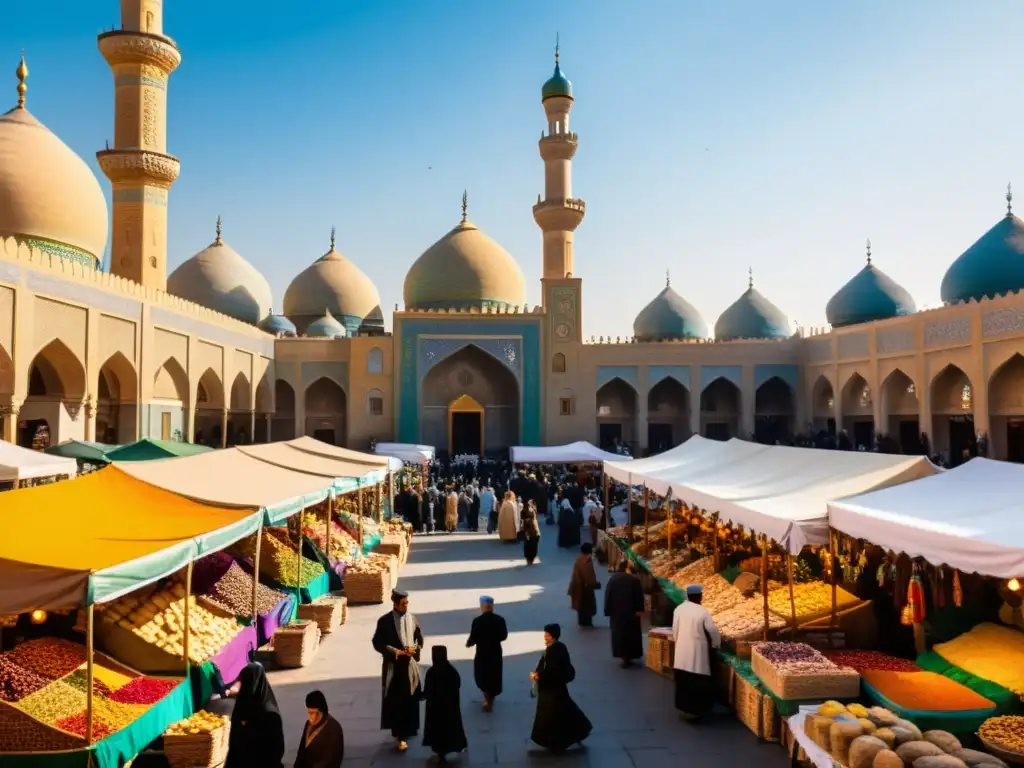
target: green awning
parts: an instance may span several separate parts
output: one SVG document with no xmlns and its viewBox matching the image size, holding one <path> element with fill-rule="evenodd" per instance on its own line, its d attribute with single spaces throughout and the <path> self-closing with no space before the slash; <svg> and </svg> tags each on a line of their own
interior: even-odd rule
<svg viewBox="0 0 1024 768">
<path fill-rule="evenodd" d="M 106 453 L 107 461 L 142 461 L 175 457 L 181 457 L 190 456 L 211 451 L 212 449 L 206 446 L 187 443 L 149 438 L 144 438 L 136 442 L 115 448 Z"/>
<path fill-rule="evenodd" d="M 79 461 L 97 463 L 109 463 L 105 454 L 120 447 L 116 445 L 82 440 L 67 440 L 45 449 L 45 453 L 66 458 L 72 458 Z"/>
</svg>

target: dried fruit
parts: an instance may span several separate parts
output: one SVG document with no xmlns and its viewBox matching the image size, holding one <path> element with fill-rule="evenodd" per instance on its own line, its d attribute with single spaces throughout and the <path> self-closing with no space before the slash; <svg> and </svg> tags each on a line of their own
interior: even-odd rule
<svg viewBox="0 0 1024 768">
<path fill-rule="evenodd" d="M 87 731 L 87 713 L 83 711 L 74 715 L 63 718 L 54 724 L 62 730 L 85 739 Z M 92 736 L 94 743 L 112 734 L 118 729 L 105 722 L 94 713 L 92 724 Z"/>
<path fill-rule="evenodd" d="M 111 694 L 110 701 L 125 704 L 136 704 L 151 705 L 162 699 L 174 689 L 181 681 L 175 679 L 143 677 L 138 677 Z"/>
<path fill-rule="evenodd" d="M 188 718 L 179 721 L 169 726 L 165 732 L 164 736 L 172 736 L 195 735 L 201 733 L 209 733 L 223 726 L 228 722 L 229 718 L 225 716 L 215 714 L 200 710 Z"/>
<path fill-rule="evenodd" d="M 57 680 L 13 705 L 38 721 L 49 724 L 54 724 L 59 720 L 72 715 L 86 708 L 87 700 L 85 692 L 77 690 Z"/>
<path fill-rule="evenodd" d="M 61 680 L 66 684 L 82 692 L 87 692 L 88 688 L 88 677 L 86 669 L 79 668 Z M 94 666 L 94 674 L 93 687 L 94 695 L 105 697 L 109 697 L 112 692 L 110 688 L 104 683 L 96 678 Z"/>
<path fill-rule="evenodd" d="M 21 667 L 53 680 L 60 678 L 68 674 L 85 662 L 85 647 L 65 640 L 49 638 L 43 638 L 23 643 L 5 655 L 11 661 Z"/>
<path fill-rule="evenodd" d="M 5 655 L 0 657 L 0 700 L 11 702 L 17 701 L 39 690 L 52 681 L 34 672 L 20 667 Z"/>
<path fill-rule="evenodd" d="M 236 562 L 232 563 L 219 579 L 202 593 L 207 600 L 235 616 L 249 616 L 252 612 L 253 577 Z M 257 585 L 257 614 L 264 615 L 269 613 L 285 598 L 285 594 L 261 583 Z"/>
<path fill-rule="evenodd" d="M 912 661 L 887 655 L 877 651 L 852 650 L 825 651 L 825 655 L 837 665 L 849 667 L 860 673 L 870 670 L 902 672 L 920 671 L 920 667 Z"/>
</svg>

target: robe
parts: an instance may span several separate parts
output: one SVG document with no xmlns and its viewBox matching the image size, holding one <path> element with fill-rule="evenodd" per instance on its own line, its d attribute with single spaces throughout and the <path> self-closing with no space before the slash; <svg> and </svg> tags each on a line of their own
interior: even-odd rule
<svg viewBox="0 0 1024 768">
<path fill-rule="evenodd" d="M 562 751 L 586 739 L 592 729 L 592 724 L 569 695 L 567 685 L 575 679 L 575 673 L 568 650 L 560 641 L 556 641 L 545 650 L 535 671 L 539 677 L 535 684 L 537 692 L 537 704 L 531 736 L 532 741 L 542 747 L 554 751 Z"/>
<path fill-rule="evenodd" d="M 708 610 L 698 603 L 687 601 L 680 604 L 673 613 L 672 633 L 675 644 L 674 666 L 675 688 L 675 706 L 680 712 L 695 717 L 706 715 L 714 708 L 715 686 L 711 673 L 710 649 L 720 647 L 721 636 Z"/>
<path fill-rule="evenodd" d="M 305 723 L 297 752 L 294 768 L 341 768 L 344 756 L 344 736 L 342 727 L 336 719 L 327 714 L 326 719 L 310 743 L 306 744 L 307 733 L 310 726 L 308 721 Z"/>
<path fill-rule="evenodd" d="M 451 532 L 456 531 L 458 526 L 458 513 L 459 499 L 458 495 L 454 493 L 449 493 L 445 500 L 445 530 Z"/>
<path fill-rule="evenodd" d="M 394 649 L 401 649 L 403 645 L 395 620 L 395 613 L 390 611 L 378 620 L 372 642 L 374 649 L 382 655 L 382 684 L 381 729 L 390 729 L 395 738 L 405 740 L 418 733 L 420 722 L 419 700 L 421 696 L 418 668 L 419 653 L 425 643 L 418 621 L 412 617 L 414 629 L 412 643 L 417 649 L 415 658 L 394 655 Z"/>
<path fill-rule="evenodd" d="M 518 534 L 518 523 L 517 525 L 518 512 L 515 501 L 507 500 L 502 502 L 499 512 L 498 525 L 499 538 L 505 542 L 516 542 Z"/>
<path fill-rule="evenodd" d="M 604 615 L 610 618 L 612 651 L 613 658 L 630 660 L 642 658 L 644 654 L 641 619 L 637 614 L 645 610 L 644 596 L 642 586 L 638 578 L 630 573 L 619 572 L 610 577 L 606 586 L 604 609 Z"/>
<path fill-rule="evenodd" d="M 536 558 L 539 546 L 540 538 L 540 530 L 535 511 L 527 507 L 522 513 L 520 528 L 523 537 L 524 547 L 524 556 L 528 564 L 532 564 Z"/>
<path fill-rule="evenodd" d="M 559 506 L 558 515 L 558 547 L 563 548 L 578 547 L 581 542 L 580 522 L 575 511 L 567 500 L 563 499 Z"/>
<path fill-rule="evenodd" d="M 576 611 L 581 620 L 592 618 L 597 612 L 597 606 L 595 592 L 600 586 L 596 574 L 592 557 L 581 553 L 574 563 L 568 590 L 572 609 Z"/>
<path fill-rule="evenodd" d="M 432 666 L 425 675 L 423 696 L 426 703 L 425 712 L 423 745 L 431 748 L 434 753 L 441 755 L 460 752 L 468 746 L 463 724 L 460 705 L 461 679 L 456 669 L 448 662 L 441 665 Z"/>
<path fill-rule="evenodd" d="M 509 637 L 505 619 L 491 611 L 482 613 L 473 620 L 466 646 L 476 648 L 474 660 L 474 681 L 478 688 L 489 700 L 501 694 L 503 679 L 503 653 L 501 644 Z"/>
</svg>

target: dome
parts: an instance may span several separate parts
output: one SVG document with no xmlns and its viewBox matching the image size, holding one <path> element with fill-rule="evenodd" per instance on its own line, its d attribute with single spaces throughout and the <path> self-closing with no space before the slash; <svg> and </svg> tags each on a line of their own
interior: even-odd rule
<svg viewBox="0 0 1024 768">
<path fill-rule="evenodd" d="M 105 196 L 96 177 L 87 164 L 24 107 L 24 79 L 28 73 L 23 60 L 19 68 L 19 105 L 0 116 L 0 236 L 10 237 L 57 257 L 73 260 L 94 268 L 98 266 L 106 249 L 108 230 L 108 211 Z"/>
<path fill-rule="evenodd" d="M 1009 205 L 1012 201 L 1012 193 L 1008 190 L 1007 195 L 1008 207 L 1007 214 L 950 265 L 943 278 L 940 291 L 942 301 L 949 304 L 998 296 L 1024 289 L 1024 221 L 1013 215 Z"/>
<path fill-rule="evenodd" d="M 637 315 L 633 325 L 635 339 L 642 341 L 660 341 L 690 339 L 702 339 L 708 337 L 707 327 L 696 308 L 677 293 L 666 278 L 665 288 Z"/>
<path fill-rule="evenodd" d="M 272 310 L 267 316 L 259 322 L 258 327 L 262 330 L 276 336 L 297 336 L 297 331 L 295 326 L 286 316 L 279 314 L 274 314 Z"/>
<path fill-rule="evenodd" d="M 558 53 L 556 47 L 556 56 L 554 72 L 551 78 L 546 81 L 542 87 L 542 101 L 554 97 L 562 97 L 573 98 L 571 82 L 564 76 L 560 69 L 558 58 Z"/>
<path fill-rule="evenodd" d="M 306 336 L 317 338 L 334 338 L 345 337 L 347 334 L 346 329 L 343 324 L 336 319 L 328 309 L 321 318 L 310 323 L 306 329 Z"/>
<path fill-rule="evenodd" d="M 335 250 L 335 232 L 332 228 L 329 251 L 296 276 L 286 290 L 284 297 L 284 314 L 303 332 L 310 324 L 323 318 L 325 310 L 350 333 L 382 331 L 384 326 L 378 290 L 366 274 L 348 259 Z"/>
<path fill-rule="evenodd" d="M 221 238 L 221 220 L 218 216 L 215 242 L 177 267 L 167 278 L 167 291 L 174 295 L 255 326 L 270 308 L 272 301 L 271 289 L 267 280 Z"/>
<path fill-rule="evenodd" d="M 715 324 L 715 340 L 726 341 L 742 339 L 782 339 L 790 337 L 792 333 L 789 321 L 785 314 L 753 287 L 752 276 L 747 291 L 735 302 L 724 311 Z"/>
<path fill-rule="evenodd" d="M 462 221 L 423 253 L 412 266 L 406 276 L 404 286 L 404 302 L 407 310 L 417 309 L 474 308 L 481 309 L 523 307 L 526 302 L 525 278 L 517 263 L 507 251 L 467 219 L 464 196 Z"/>
<path fill-rule="evenodd" d="M 867 264 L 831 298 L 826 307 L 826 319 L 835 328 L 849 326 L 916 313 L 916 305 L 910 294 L 887 275 L 872 264 L 870 242 L 867 251 Z"/>
</svg>

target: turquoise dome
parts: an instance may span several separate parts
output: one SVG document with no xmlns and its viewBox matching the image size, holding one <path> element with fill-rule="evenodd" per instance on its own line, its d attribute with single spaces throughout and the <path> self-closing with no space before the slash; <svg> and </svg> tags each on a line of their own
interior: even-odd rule
<svg viewBox="0 0 1024 768">
<path fill-rule="evenodd" d="M 556 55 L 556 61 L 553 75 L 550 79 L 546 81 L 542 87 L 542 101 L 554 97 L 563 97 L 572 98 L 572 87 L 571 82 L 562 74 Z"/>
<path fill-rule="evenodd" d="M 633 326 L 635 338 L 639 341 L 661 341 L 691 339 L 703 339 L 708 337 L 707 326 L 696 308 L 671 288 L 667 280 L 666 286 L 636 317 Z"/>
<path fill-rule="evenodd" d="M 296 327 L 285 315 L 275 314 L 271 310 L 270 314 L 258 323 L 258 327 L 262 330 L 276 336 L 294 336 L 298 333 Z"/>
<path fill-rule="evenodd" d="M 826 319 L 835 328 L 849 326 L 916 313 L 916 305 L 909 292 L 872 264 L 869 243 L 867 264 L 831 298 L 826 307 Z"/>
<path fill-rule="evenodd" d="M 792 335 L 790 323 L 785 314 L 756 290 L 751 282 L 746 292 L 723 312 L 715 324 L 715 340 L 728 341 L 742 339 L 785 339 Z"/>
<path fill-rule="evenodd" d="M 940 291 L 942 301 L 949 304 L 998 296 L 1024 289 L 1024 222 L 1010 212 L 989 230 L 949 266 L 942 280 Z"/>
<path fill-rule="evenodd" d="M 345 337 L 347 333 L 344 325 L 335 318 L 328 310 L 323 317 L 309 324 L 306 330 L 306 336 L 317 338 L 334 338 Z"/>
</svg>

